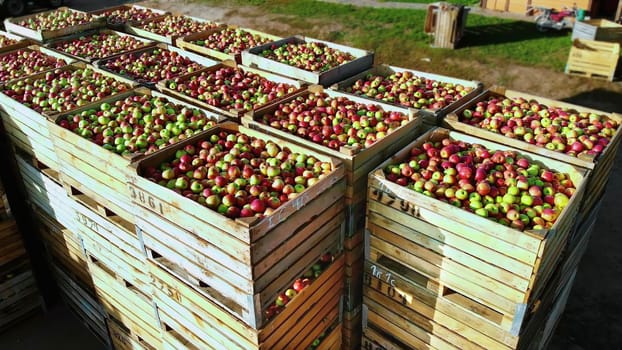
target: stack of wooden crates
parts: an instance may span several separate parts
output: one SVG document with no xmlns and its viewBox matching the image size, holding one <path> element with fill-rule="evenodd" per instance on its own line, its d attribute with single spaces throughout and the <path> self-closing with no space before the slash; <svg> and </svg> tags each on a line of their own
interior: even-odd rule
<svg viewBox="0 0 622 350">
<path fill-rule="evenodd" d="M 568 74 L 613 81 L 616 75 L 618 62 L 620 57 L 620 45 L 622 45 L 622 25 L 603 19 L 592 19 L 594 20 L 577 21 L 573 28 L 572 36 L 573 44 L 571 48 L 565 71 Z"/>
</svg>

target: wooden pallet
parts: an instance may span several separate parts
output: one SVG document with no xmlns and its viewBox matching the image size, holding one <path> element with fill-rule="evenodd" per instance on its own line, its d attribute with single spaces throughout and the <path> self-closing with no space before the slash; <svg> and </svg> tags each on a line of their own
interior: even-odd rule
<svg viewBox="0 0 622 350">
<path fill-rule="evenodd" d="M 275 41 L 246 50 L 242 52 L 242 63 L 247 66 L 256 67 L 268 71 L 287 76 L 314 84 L 319 84 L 327 87 L 357 73 L 372 67 L 374 59 L 374 53 L 369 51 L 298 35 Z M 344 63 L 337 67 L 333 68 L 321 73 L 308 71 L 286 64 L 273 60 L 262 57 L 259 54 L 265 50 L 269 49 L 274 46 L 278 47 L 290 43 L 302 43 L 305 42 L 309 43 L 314 42 L 320 43 L 334 49 L 349 53 L 354 56 L 353 60 Z"/>
<path fill-rule="evenodd" d="M 386 180 L 382 169 L 387 165 L 395 163 L 408 157 L 411 148 L 427 141 L 437 141 L 447 137 L 465 142 L 481 144 L 491 150 L 517 150 L 439 128 L 424 135 L 409 145 L 370 174 L 370 187 L 368 209 L 367 228 L 370 232 L 369 250 L 366 246 L 366 258 L 372 262 L 395 265 L 425 278 L 424 286 L 432 291 L 468 302 L 478 309 L 485 310 L 480 316 L 488 319 L 510 335 L 518 335 L 524 320 L 526 312 L 542 294 L 560 259 L 564 248 L 573 228 L 585 186 L 585 177 L 590 171 L 533 154 L 527 154 L 531 159 L 552 169 L 568 174 L 578 189 L 560 215 L 552 229 L 520 232 L 405 188 Z"/>
<path fill-rule="evenodd" d="M 131 162 L 141 158 L 143 154 L 136 154 L 131 157 L 125 157 L 109 151 L 71 131 L 61 127 L 57 123 L 64 118 L 92 108 L 99 108 L 99 104 L 84 107 L 54 118 L 54 122 L 47 126 L 53 139 L 55 152 L 58 156 L 58 161 L 61 167 L 61 177 L 69 194 L 79 192 L 87 195 L 120 216 L 127 221 L 134 222 L 135 218 L 126 183 L 127 178 L 132 174 L 128 166 Z M 180 105 L 198 109 L 176 99 L 142 88 L 138 88 L 104 100 L 100 103 L 112 103 L 133 96 L 149 96 L 164 97 L 173 103 Z M 223 121 L 225 117 L 203 110 L 200 111 L 210 119 L 217 122 Z"/>
<path fill-rule="evenodd" d="M 148 88 L 154 89 L 157 83 L 148 81 L 139 77 L 135 77 L 125 74 L 115 72 L 106 68 L 106 64 L 110 62 L 118 61 L 120 57 L 128 54 L 132 54 L 138 57 L 144 54 L 149 54 L 155 50 L 163 50 L 176 53 L 180 56 L 188 59 L 202 66 L 196 70 L 199 70 L 216 65 L 218 62 L 192 52 L 187 51 L 162 43 L 158 43 L 158 44 L 113 55 L 95 61 L 93 64 L 100 69 L 109 73 L 115 76 L 131 80 Z M 178 64 L 181 69 L 181 63 Z"/>
<path fill-rule="evenodd" d="M 600 198 L 605 189 L 622 137 L 622 126 L 618 128 L 609 143 L 598 157 L 583 155 L 576 157 L 569 156 L 563 153 L 549 150 L 545 148 L 530 144 L 521 140 L 509 138 L 503 135 L 495 133 L 469 125 L 460 121 L 459 117 L 465 109 L 472 108 L 478 101 L 485 101 L 492 97 L 513 99 L 522 97 L 528 101 L 536 101 L 549 107 L 558 107 L 570 111 L 576 111 L 582 113 L 592 113 L 605 116 L 621 125 L 622 121 L 622 114 L 610 113 L 532 95 L 495 86 L 485 91 L 474 99 L 447 116 L 443 121 L 444 127 L 477 137 L 550 158 L 591 170 L 580 211 L 582 217 L 586 215 Z"/>
<path fill-rule="evenodd" d="M 92 63 L 97 60 L 105 58 L 110 56 L 98 57 L 80 57 L 64 51 L 59 48 L 62 44 L 73 41 L 82 37 L 91 37 L 94 35 L 99 34 L 116 35 L 120 37 L 131 37 L 136 40 L 143 43 L 144 47 L 156 45 L 156 43 L 147 39 L 121 32 L 108 29 L 98 29 L 93 31 L 77 33 L 73 35 L 60 38 L 47 42 L 45 46 L 56 52 L 59 52 L 66 56 L 71 58 L 76 61 L 82 61 L 88 63 Z"/>
<path fill-rule="evenodd" d="M 311 284 L 290 301 L 282 312 L 271 320 L 262 328 L 258 329 L 248 326 L 226 310 L 211 302 L 205 296 L 205 288 L 193 288 L 170 272 L 164 260 L 149 260 L 149 267 L 154 283 L 154 295 L 163 327 L 165 343 L 176 345 L 171 348 L 208 349 L 307 349 L 321 332 L 338 319 L 339 313 L 339 302 L 342 290 L 344 256 L 342 256 L 337 259 Z"/>
<path fill-rule="evenodd" d="M 184 15 L 177 13 L 167 13 L 165 15 L 147 20 L 139 23 L 134 24 L 130 24 L 125 27 L 125 32 L 156 41 L 170 45 L 175 45 L 177 40 L 181 36 L 177 35 L 161 35 L 150 31 L 144 28 L 147 23 L 157 23 L 161 22 L 170 16 L 182 16 L 193 20 L 200 23 L 213 23 L 217 27 L 221 27 L 225 25 L 219 23 L 196 17 Z"/>
<path fill-rule="evenodd" d="M 580 21 L 576 21 L 573 28 L 571 40 L 579 39 L 600 41 L 611 42 L 617 42 L 622 44 L 622 25 L 616 23 L 605 19 L 589 19 L 591 20 Z"/>
<path fill-rule="evenodd" d="M 222 61 L 232 60 L 238 64 L 242 64 L 241 53 L 227 53 L 195 44 L 196 41 L 208 39 L 210 35 L 224 31 L 225 27 L 221 27 L 206 31 L 189 35 L 188 36 L 177 38 L 176 43 L 177 47 Z M 233 29 L 240 29 L 253 35 L 273 41 L 282 39 L 281 37 L 248 28 L 243 28 L 233 25 L 228 25 L 226 28 Z"/>
<path fill-rule="evenodd" d="M 57 11 L 68 10 L 79 13 L 85 13 L 83 12 L 65 7 L 61 7 L 56 9 L 52 10 L 24 16 L 12 18 L 8 18 L 4 20 L 4 26 L 8 32 L 40 42 L 63 36 L 70 35 L 74 33 L 80 32 L 95 28 L 101 27 L 105 25 L 105 20 L 102 18 L 93 17 L 92 21 L 82 24 L 69 26 L 61 29 L 40 31 L 24 27 L 17 24 L 22 21 Z"/>
<path fill-rule="evenodd" d="M 481 93 L 483 86 L 482 82 L 465 80 L 411 69 L 397 67 L 384 64 L 381 64 L 346 79 L 332 86 L 330 88 L 349 94 L 346 90 L 359 80 L 365 80 L 368 75 L 387 77 L 398 72 L 411 72 L 414 76 L 441 82 L 459 84 L 472 90 L 463 97 L 443 108 L 438 110 L 424 109 L 418 110 L 414 108 L 409 108 L 418 111 L 423 111 L 420 115 L 423 119 L 423 123 L 428 126 L 437 126 L 441 118 L 457 108 L 463 105 Z M 404 108 L 406 107 L 397 103 L 393 103 L 376 99 L 363 94 L 355 94 L 358 96 L 374 101 L 393 105 Z"/>
<path fill-rule="evenodd" d="M 178 84 L 181 85 L 205 73 L 216 71 L 225 67 L 233 67 L 238 70 L 255 74 L 273 82 L 289 84 L 297 89 L 295 92 L 287 94 L 268 103 L 267 105 L 271 105 L 289 97 L 302 90 L 307 85 L 302 82 L 279 75 L 246 66 L 236 64 L 232 61 L 226 61 L 213 66 L 184 75 L 175 79 Z M 248 111 L 241 109 L 230 109 L 228 110 L 213 106 L 201 100 L 188 96 L 182 92 L 171 89 L 166 80 L 158 83 L 156 88 L 161 92 L 205 109 L 224 116 L 231 120 L 239 123 L 242 117 Z"/>
<path fill-rule="evenodd" d="M 87 251 L 89 266 L 94 282 L 97 296 L 107 314 L 130 331 L 128 337 L 137 341 L 140 337 L 148 347 L 157 349 L 161 347 L 161 336 L 159 319 L 154 302 L 151 296 L 150 289 L 144 290 L 126 280 L 110 267 L 105 264 L 97 257 L 97 252 Z"/>
<path fill-rule="evenodd" d="M 82 324 L 86 326 L 99 340 L 110 348 L 111 343 L 107 327 L 107 317 L 104 309 L 95 296 L 77 280 L 58 265 L 52 263 L 52 271 L 65 303 Z"/>
<path fill-rule="evenodd" d="M 0 267 L 18 258 L 26 256 L 26 251 L 24 247 L 19 229 L 15 220 L 12 219 L 8 220 L 0 221 Z"/>
<path fill-rule="evenodd" d="M 197 280 L 213 287 L 215 294 L 211 300 L 225 307 L 250 325 L 259 328 L 264 321 L 263 310 L 289 281 L 293 281 L 325 251 L 337 252 L 342 244 L 343 196 L 345 185 L 343 178 L 343 167 L 339 161 L 276 138 L 263 135 L 232 123 L 224 123 L 216 126 L 203 135 L 188 139 L 134 163 L 138 175 L 133 177 L 128 184 L 137 212 L 137 226 L 152 257 L 162 256 L 179 265 Z M 321 161 L 331 163 L 334 170 L 295 198 L 286 202 L 270 215 L 260 219 L 254 218 L 229 219 L 140 176 L 145 168 L 159 164 L 175 155 L 176 150 L 222 131 L 241 132 L 250 136 L 272 141 L 295 152 L 312 155 Z"/>
<path fill-rule="evenodd" d="M 609 81 L 613 81 L 616 71 L 617 65 L 620 55 L 620 43 L 612 43 L 582 39 L 575 39 L 571 48 L 565 71 L 566 74 L 593 78 L 604 79 Z"/>
</svg>

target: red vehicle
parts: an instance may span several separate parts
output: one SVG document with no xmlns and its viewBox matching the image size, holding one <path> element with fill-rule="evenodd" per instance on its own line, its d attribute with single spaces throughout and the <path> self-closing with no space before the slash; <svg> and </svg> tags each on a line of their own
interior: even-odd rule
<svg viewBox="0 0 622 350">
<path fill-rule="evenodd" d="M 561 30 L 567 28 L 572 28 L 574 24 L 577 13 L 577 7 L 567 8 L 562 9 L 564 10 L 558 11 L 551 8 L 537 7 L 540 14 L 535 19 L 536 26 L 539 31 L 543 32 L 547 31 L 551 29 Z"/>
</svg>

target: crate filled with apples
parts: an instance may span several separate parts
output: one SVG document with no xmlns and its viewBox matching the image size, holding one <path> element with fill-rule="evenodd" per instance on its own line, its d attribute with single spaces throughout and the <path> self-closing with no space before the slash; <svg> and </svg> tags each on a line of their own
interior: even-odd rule
<svg viewBox="0 0 622 350">
<path fill-rule="evenodd" d="M 125 4 L 123 5 L 115 6 L 97 10 L 95 11 L 91 11 L 90 14 L 105 18 L 108 27 L 121 30 L 128 26 L 157 18 L 169 14 L 167 11 L 131 4 Z"/>
<path fill-rule="evenodd" d="M 195 290 L 186 285 L 179 270 L 173 270 L 165 259 L 148 260 L 149 269 L 154 285 L 154 298 L 163 327 L 163 338 L 166 344 L 173 344 L 177 348 L 210 348 L 216 344 L 220 347 L 228 349 L 264 350 L 273 349 L 339 349 L 341 329 L 339 322 L 339 300 L 342 285 L 341 277 L 344 266 L 342 254 L 333 261 L 313 282 L 307 285 L 301 282 L 300 290 L 287 304 L 279 313 L 274 315 L 266 325 L 260 328 L 251 327 L 241 324 L 227 312 L 202 301 L 210 287 Z M 176 290 L 179 295 L 172 295 L 166 290 Z M 298 283 L 293 281 L 292 290 Z"/>
<path fill-rule="evenodd" d="M 233 26 L 221 27 L 183 37 L 177 39 L 176 44 L 178 47 L 223 61 L 232 60 L 241 65 L 241 55 L 242 51 L 264 44 L 281 39 L 281 37 L 266 33 L 250 29 Z"/>
<path fill-rule="evenodd" d="M 436 126 L 441 117 L 454 110 L 475 97 L 482 91 L 482 83 L 475 81 L 470 81 L 414 70 L 391 66 L 382 64 L 348 78 L 330 87 L 336 90 L 382 102 L 423 111 L 425 124 Z"/>
<path fill-rule="evenodd" d="M 222 24 L 199 18 L 178 14 L 169 14 L 131 25 L 126 28 L 126 32 L 174 46 L 177 39 L 191 34 L 205 31 L 223 26 Z"/>
<path fill-rule="evenodd" d="M 192 73 L 217 64 L 217 62 L 193 53 L 189 52 L 161 43 L 154 46 L 148 47 L 114 55 L 97 61 L 94 64 L 101 69 L 137 82 L 147 87 L 154 88 L 159 81 L 172 79 L 183 75 Z"/>
<path fill-rule="evenodd" d="M 5 28 L 8 32 L 40 42 L 63 36 L 69 35 L 88 30 L 103 27 L 106 21 L 103 18 L 94 16 L 88 13 L 64 7 L 61 7 L 56 9 L 25 16 L 5 19 L 4 23 Z"/>
<path fill-rule="evenodd" d="M 33 46 L 18 49 L 0 54 L 0 84 L 10 84 L 11 80 L 21 79 L 29 76 L 59 68 L 73 62 L 75 60 L 43 47 L 33 45 Z"/>
<path fill-rule="evenodd" d="M 2 31 L 0 31 L 0 53 L 10 51 L 28 46 L 31 44 L 30 41 L 22 37 Z"/>
<path fill-rule="evenodd" d="M 368 205 L 366 229 L 369 235 L 368 272 L 375 278 L 392 275 L 395 279 L 389 285 L 397 290 L 421 289 L 438 296 L 444 303 L 462 299 L 471 301 L 466 306 L 455 306 L 457 314 L 482 319 L 482 323 L 469 325 L 471 331 L 495 333 L 495 341 L 506 342 L 518 341 L 512 329 L 520 329 L 527 317 L 517 305 L 524 305 L 530 311 L 546 290 L 547 285 L 561 261 L 568 238 L 572 233 L 590 170 L 442 128 L 434 128 L 402 149 L 369 174 Z M 364 290 L 365 295 L 384 308 L 386 297 L 391 297 L 382 286 L 372 283 L 364 287 L 380 292 L 371 294 Z M 397 277 L 410 273 L 425 276 L 425 283 L 406 281 Z M 435 285 L 452 292 L 439 295 Z M 402 315 L 411 311 L 390 310 Z M 494 316 L 481 311 L 494 310 Z M 385 312 L 376 307 L 376 314 Z"/>
<path fill-rule="evenodd" d="M 185 140 L 134 163 L 136 174 L 129 179 L 130 196 L 135 205 L 138 226 L 141 230 L 150 258 L 162 257 L 179 267 L 189 275 L 184 281 L 195 288 L 208 284 L 212 289 L 201 289 L 206 295 L 205 301 L 225 308 L 230 317 L 238 319 L 238 323 L 259 330 L 266 322 L 264 311 L 273 301 L 275 297 L 312 265 L 324 251 L 334 251 L 339 246 L 344 217 L 344 194 L 343 165 L 338 160 L 272 136 L 265 135 L 230 122 L 218 125 L 201 135 Z"/>
<path fill-rule="evenodd" d="M 261 45 L 242 51 L 242 64 L 250 66 L 257 66 L 258 68 L 284 75 L 314 84 L 328 86 L 372 67 L 374 58 L 373 52 L 368 51 L 302 36 L 293 36 Z"/>
<path fill-rule="evenodd" d="M 128 166 L 133 161 L 207 130 L 220 122 L 225 121 L 223 117 L 145 88 L 137 88 L 104 100 L 100 103 L 86 106 L 57 116 L 53 119 L 54 123 L 49 128 L 62 173 L 67 178 L 80 179 L 88 190 L 82 191 L 93 198 L 101 198 L 110 209 L 114 208 L 119 215 L 133 222 L 128 190 L 124 182 L 131 172 Z M 95 176 L 91 169 L 99 169 Z M 101 181 L 104 176 L 107 180 Z M 101 169 L 103 163 L 106 167 Z"/>
<path fill-rule="evenodd" d="M 174 79 L 162 81 L 157 86 L 160 91 L 187 101 L 194 104 L 227 116 L 238 122 L 244 114 L 288 97 L 302 89 L 304 84 L 298 81 L 264 71 L 235 64 L 234 62 L 228 61 L 209 68 L 182 76 Z"/>
<path fill-rule="evenodd" d="M 604 191 L 622 136 L 622 114 L 610 113 L 535 96 L 494 86 L 446 117 L 443 124 L 449 128 L 541 155 L 592 170 L 588 183 L 581 215 L 585 216 L 599 199 Z"/>
<path fill-rule="evenodd" d="M 89 63 L 117 54 L 144 48 L 148 46 L 155 45 L 155 42 L 128 34 L 116 31 L 105 29 L 100 30 L 85 32 L 51 41 L 45 44 L 46 46 L 65 55 Z"/>
</svg>

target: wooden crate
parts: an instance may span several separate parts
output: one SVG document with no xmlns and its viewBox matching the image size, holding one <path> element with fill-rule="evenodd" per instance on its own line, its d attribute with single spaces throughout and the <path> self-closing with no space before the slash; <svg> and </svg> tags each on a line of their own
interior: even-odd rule
<svg viewBox="0 0 622 350">
<path fill-rule="evenodd" d="M 314 84 L 319 84 L 326 87 L 362 71 L 372 67 L 374 59 L 374 54 L 373 52 L 334 43 L 297 35 L 282 39 L 246 50 L 242 52 L 242 63 L 245 65 L 258 68 L 287 76 Z M 290 43 L 302 43 L 304 42 L 315 42 L 324 44 L 328 47 L 349 53 L 354 56 L 353 60 L 342 64 L 339 66 L 320 73 L 303 70 L 289 65 L 259 56 L 261 52 L 275 46 L 278 47 Z"/>
<path fill-rule="evenodd" d="M 324 337 L 321 340 L 320 344 L 312 349 L 317 350 L 338 350 L 342 349 L 342 326 L 339 322 L 337 325 L 331 325 L 328 329 L 323 332 Z"/>
<path fill-rule="evenodd" d="M 0 54 L 0 59 L 6 56 L 15 55 L 18 51 L 33 52 L 37 51 L 46 56 L 59 60 L 64 61 L 65 64 L 70 64 L 76 61 L 75 59 L 63 54 L 49 49 L 43 46 L 35 45 L 31 45 L 31 46 L 19 48 L 9 51 L 5 51 Z M 10 84 L 13 82 L 10 80 L 0 80 L 0 84 Z M 53 68 L 42 71 L 35 73 L 38 74 L 50 71 L 57 68 Z M 27 75 L 22 75 L 17 79 L 12 79 L 17 80 L 22 79 L 29 76 Z M 24 59 L 19 58 L 20 62 Z"/>
<path fill-rule="evenodd" d="M 172 16 L 176 17 L 181 16 L 199 23 L 212 23 L 212 28 L 221 27 L 225 25 L 219 23 L 210 21 L 202 18 L 195 17 L 174 13 L 171 13 L 155 18 L 138 23 L 126 26 L 125 31 L 128 33 L 140 36 L 152 40 L 164 43 L 170 45 L 175 45 L 178 38 L 192 33 L 181 35 L 161 35 L 150 31 L 144 28 L 147 24 L 152 23 L 156 24 Z"/>
<path fill-rule="evenodd" d="M 351 311 L 343 311 L 342 322 L 342 349 L 361 349 L 362 335 L 362 304 L 355 309 Z"/>
<path fill-rule="evenodd" d="M 144 47 L 152 46 L 156 44 L 156 43 L 150 40 L 129 34 L 108 29 L 99 29 L 91 31 L 79 33 L 49 41 L 44 45 L 47 47 L 66 56 L 70 57 L 77 61 L 82 61 L 88 63 L 92 63 L 97 60 L 106 58 L 110 56 L 94 57 L 82 57 L 71 54 L 61 50 L 59 46 L 66 43 L 71 42 L 82 37 L 91 37 L 97 34 L 117 35 L 120 37 L 130 37 L 142 43 Z"/>
<path fill-rule="evenodd" d="M 72 216 L 75 220 L 76 232 L 81 236 L 84 249 L 97 257 L 98 261 L 110 268 L 114 273 L 146 293 L 149 289 L 150 282 L 145 269 L 146 258 L 140 240 L 133 224 L 101 207 L 101 205 L 84 194 L 76 194 L 71 197 L 75 200 L 72 206 Z"/>
<path fill-rule="evenodd" d="M 23 244 L 21 235 L 16 222 L 12 219 L 0 221 L 0 266 L 10 263 L 12 261 L 26 256 L 26 251 Z"/>
<path fill-rule="evenodd" d="M 83 12 L 65 7 L 62 7 L 52 10 L 24 16 L 12 18 L 8 18 L 4 20 L 4 26 L 7 31 L 36 41 L 42 42 L 47 40 L 72 34 L 92 29 L 101 27 L 105 25 L 105 19 L 93 17 L 90 22 L 82 24 L 70 26 L 56 30 L 47 30 L 41 31 L 35 30 L 18 25 L 19 22 L 43 15 L 46 15 L 53 12 L 69 10 L 69 11 L 86 14 Z"/>
<path fill-rule="evenodd" d="M 282 97 L 267 103 L 266 107 L 289 97 L 298 92 L 307 85 L 299 81 L 287 78 L 276 74 L 236 64 L 231 61 L 227 61 L 202 70 L 187 74 L 174 80 L 180 84 L 184 84 L 194 78 L 199 76 L 203 73 L 215 71 L 225 67 L 233 67 L 244 72 L 253 73 L 273 82 L 284 83 L 294 86 L 297 90 L 295 92 L 287 94 Z M 170 88 L 166 81 L 162 81 L 157 84 L 157 89 L 166 94 L 195 105 L 225 116 L 234 121 L 239 122 L 244 114 L 246 114 L 248 111 L 241 109 L 225 109 L 211 105 L 204 101 L 189 96 L 183 93 Z M 264 106 L 259 106 L 256 110 Z"/>
<path fill-rule="evenodd" d="M 4 31 L 0 30 L 0 38 L 3 37 L 9 39 L 16 40 L 17 42 L 12 44 L 8 44 L 0 47 L 0 53 L 8 51 L 10 51 L 21 48 L 31 45 L 31 41 L 20 36 L 8 33 Z"/>
<path fill-rule="evenodd" d="M 151 296 L 150 288 L 147 290 L 140 288 L 119 275 L 114 268 L 105 264 L 97 257 L 96 252 L 87 250 L 88 260 L 98 298 L 107 314 L 118 323 L 121 323 L 128 332 L 126 340 L 121 342 L 120 334 L 113 335 L 113 343 L 119 342 L 123 343 L 130 342 L 127 338 L 136 340 L 141 339 L 145 344 L 144 348 L 153 349 L 161 349 L 161 335 L 159 319 L 154 302 Z"/>
<path fill-rule="evenodd" d="M 232 60 L 238 64 L 242 64 L 241 53 L 227 53 L 205 47 L 195 43 L 196 41 L 208 39 L 210 35 L 224 31 L 226 29 L 232 29 L 234 30 L 239 29 L 262 38 L 269 39 L 270 41 L 274 41 L 282 39 L 281 37 L 247 28 L 241 28 L 231 24 L 230 26 L 217 28 L 199 33 L 195 33 L 187 36 L 178 38 L 176 41 L 177 46 L 185 50 L 195 52 L 202 55 L 214 58 L 221 61 Z"/>
<path fill-rule="evenodd" d="M 585 39 L 590 40 L 622 43 L 622 25 L 616 23 L 605 19 L 589 19 L 591 20 L 577 21 L 574 23 L 571 40 L 580 39 Z"/>
<path fill-rule="evenodd" d="M 180 56 L 189 59 L 203 67 L 196 68 L 199 70 L 216 65 L 218 62 L 194 53 L 177 48 L 166 44 L 160 43 L 158 44 L 122 53 L 119 53 L 102 59 L 96 60 L 93 64 L 102 70 L 108 72 L 113 75 L 134 81 L 139 84 L 152 89 L 155 89 L 157 82 L 152 82 L 145 79 L 127 74 L 123 74 L 112 71 L 106 67 L 106 63 L 117 61 L 122 55 L 132 54 L 138 57 L 144 54 L 148 54 L 157 49 L 164 50 L 177 53 Z"/>
<path fill-rule="evenodd" d="M 569 57 L 565 69 L 565 74 L 574 75 L 592 78 L 604 79 L 609 81 L 613 81 L 616 71 L 617 65 L 620 55 L 620 44 L 588 40 L 584 39 L 575 39 L 570 50 Z"/>
<path fill-rule="evenodd" d="M 526 312 L 542 295 L 562 256 L 562 252 L 573 229 L 576 217 L 585 188 L 585 181 L 588 170 L 533 154 L 522 153 L 540 164 L 546 164 L 547 168 L 569 174 L 577 189 L 569 203 L 562 211 L 552 229 L 522 232 L 502 225 L 390 182 L 384 178 L 383 167 L 407 158 L 412 147 L 418 146 L 427 141 L 438 141 L 447 137 L 469 143 L 481 144 L 491 150 L 518 150 L 444 129 L 438 128 L 427 133 L 409 145 L 370 174 L 367 219 L 369 242 L 366 246 L 366 258 L 375 263 L 397 266 L 408 274 L 415 274 L 424 281 L 419 283 L 431 293 L 440 293 L 446 299 L 468 304 L 481 317 L 503 332 L 503 340 L 519 334 Z"/>
<path fill-rule="evenodd" d="M 473 107 L 477 102 L 486 100 L 492 97 L 501 98 L 523 98 L 528 101 L 536 101 L 549 107 L 558 107 L 570 111 L 577 111 L 581 113 L 593 113 L 606 116 L 620 125 L 622 124 L 622 115 L 615 113 L 609 113 L 589 108 L 535 96 L 525 93 L 506 89 L 502 87 L 493 87 L 450 114 L 443 121 L 444 126 L 464 133 L 533 153 L 591 170 L 580 211 L 581 216 L 590 211 L 594 204 L 598 201 L 605 189 L 622 137 L 622 125 L 618 127 L 610 142 L 598 157 L 586 155 L 575 157 L 534 145 L 518 139 L 514 139 L 461 122 L 459 117 L 465 109 Z"/>
<path fill-rule="evenodd" d="M 52 271 L 64 302 L 85 327 L 90 331 L 104 344 L 110 349 L 111 343 L 107 327 L 107 316 L 103 307 L 92 293 L 56 264 L 52 264 Z"/>
<path fill-rule="evenodd" d="M 455 5 L 445 2 L 437 2 L 428 5 L 424 30 L 426 33 L 434 36 L 432 47 L 455 49 L 464 34 L 464 30 L 466 26 L 467 16 L 470 9 L 462 5 Z"/>
<path fill-rule="evenodd" d="M 388 77 L 396 73 L 411 72 L 415 76 L 428 80 L 432 80 L 445 83 L 450 83 L 459 84 L 472 90 L 463 97 L 451 103 L 443 108 L 435 110 L 425 108 L 420 110 L 399 104 L 399 102 L 392 103 L 392 102 L 380 100 L 370 97 L 365 94 L 357 94 L 355 95 L 370 99 L 372 101 L 380 102 L 406 108 L 411 108 L 415 110 L 425 112 L 420 114 L 423 118 L 423 123 L 432 126 L 437 126 L 440 122 L 441 118 L 454 110 L 467 103 L 481 93 L 483 86 L 482 82 L 465 80 L 421 71 L 381 64 L 346 79 L 332 86 L 331 88 L 349 94 L 355 94 L 347 91 L 357 80 L 365 80 L 368 75 Z"/>
<path fill-rule="evenodd" d="M 136 154 L 128 158 L 107 150 L 71 131 L 56 124 L 63 118 L 94 108 L 98 108 L 100 103 L 75 110 L 69 113 L 57 116 L 47 127 L 54 143 L 55 153 L 58 157 L 58 162 L 61 167 L 61 178 L 69 193 L 82 193 L 88 196 L 127 221 L 132 222 L 136 221 L 126 185 L 126 178 L 132 174 L 128 167 L 131 161 L 138 159 L 144 155 Z M 175 104 L 196 109 L 200 109 L 170 97 L 142 88 L 138 88 L 102 101 L 101 103 L 112 103 L 130 96 L 143 95 L 163 97 Z M 201 110 L 209 119 L 218 122 L 223 121 L 224 118 L 208 111 Z"/>
<path fill-rule="evenodd" d="M 207 135 L 200 135 L 186 140 L 134 163 L 138 175 L 133 177 L 128 184 L 137 213 L 137 225 L 151 257 L 161 256 L 178 265 L 192 276 L 195 285 L 200 282 L 213 287 L 210 300 L 224 307 L 249 325 L 258 328 L 264 324 L 263 310 L 289 282 L 294 280 L 325 251 L 336 251 L 341 245 L 344 216 L 343 209 L 343 196 L 345 185 L 343 178 L 343 167 L 339 161 L 274 137 L 270 137 L 232 123 L 223 123 L 208 131 L 209 135 L 222 131 L 239 132 L 268 141 L 272 141 L 295 152 L 312 155 L 321 161 L 331 163 L 334 170 L 315 184 L 281 206 L 271 214 L 261 219 L 251 218 L 229 219 L 142 177 L 145 168 L 159 164 L 173 157 L 177 149 L 204 139 Z"/>
<path fill-rule="evenodd" d="M 9 263 L 0 266 L 0 332 L 10 328 L 18 322 L 41 310 L 43 306 L 30 265 L 27 258 L 14 260 Z"/>
<path fill-rule="evenodd" d="M 116 11 L 127 11 L 132 9 L 136 9 L 146 11 L 151 11 L 153 14 L 153 16 L 146 19 L 148 20 L 160 17 L 169 14 L 170 12 L 154 8 L 146 7 L 134 4 L 123 4 L 121 5 L 109 7 L 89 12 L 93 15 L 104 17 L 108 27 L 115 30 L 125 30 L 127 26 L 135 25 L 140 23 L 142 21 L 136 20 L 120 21 L 108 18 L 110 16 L 104 16 L 108 13 Z"/>
<path fill-rule="evenodd" d="M 289 302 L 283 311 L 261 328 L 250 327 L 228 312 L 206 298 L 204 293 L 208 288 L 195 289 L 187 285 L 183 280 L 168 272 L 161 259 L 149 261 L 151 275 L 154 282 L 154 293 L 164 332 L 164 342 L 170 344 L 168 348 L 211 349 L 307 349 L 325 328 L 335 322 L 339 316 L 339 303 L 343 278 L 343 257 L 339 257 L 310 285 Z"/>
</svg>

